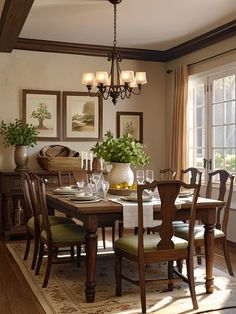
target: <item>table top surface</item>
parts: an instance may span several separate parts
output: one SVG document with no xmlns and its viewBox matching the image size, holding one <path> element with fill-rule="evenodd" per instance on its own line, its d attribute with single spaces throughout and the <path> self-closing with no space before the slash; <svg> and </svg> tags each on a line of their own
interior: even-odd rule
<svg viewBox="0 0 236 314">
<path fill-rule="evenodd" d="M 122 208 L 123 208 L 122 204 L 118 203 L 119 201 L 119 195 L 114 198 L 114 194 L 112 197 L 112 200 L 107 201 L 101 200 L 97 202 L 86 202 L 88 203 L 78 201 L 74 201 L 69 199 L 70 195 L 59 195 L 55 194 L 51 191 L 47 191 L 46 194 L 48 200 L 54 203 L 62 206 L 63 205 L 71 209 L 75 209 L 77 212 L 86 213 L 101 213 L 118 212 L 122 212 Z M 213 208 L 222 206 L 226 203 L 218 200 L 210 199 L 199 197 L 197 204 L 197 208 L 207 208 L 211 207 Z M 181 199 L 181 209 L 187 209 L 191 207 L 191 202 L 188 198 L 187 200 Z M 160 204 L 153 204 L 154 210 L 158 210 L 160 208 Z M 117 199 L 117 203 L 115 199 Z M 108 197 L 109 200 L 109 194 Z"/>
</svg>

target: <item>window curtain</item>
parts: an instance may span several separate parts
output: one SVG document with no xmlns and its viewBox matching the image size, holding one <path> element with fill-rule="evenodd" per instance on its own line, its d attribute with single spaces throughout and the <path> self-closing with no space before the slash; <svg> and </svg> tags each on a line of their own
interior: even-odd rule
<svg viewBox="0 0 236 314">
<path fill-rule="evenodd" d="M 186 129 L 187 107 L 188 85 L 188 71 L 187 66 L 181 66 L 173 71 L 173 106 L 171 122 L 171 126 L 170 155 L 170 168 L 176 170 L 177 174 L 177 178 L 179 178 L 181 169 L 185 169 L 187 165 L 186 160 Z"/>
</svg>

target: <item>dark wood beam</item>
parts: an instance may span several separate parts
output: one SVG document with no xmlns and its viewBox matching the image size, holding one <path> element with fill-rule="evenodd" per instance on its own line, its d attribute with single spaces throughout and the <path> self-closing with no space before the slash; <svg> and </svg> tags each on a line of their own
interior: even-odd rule
<svg viewBox="0 0 236 314">
<path fill-rule="evenodd" d="M 11 52 L 14 48 L 16 42 L 31 8 L 34 0 L 5 0 L 0 22 L 0 52 Z"/>
<path fill-rule="evenodd" d="M 209 46 L 218 42 L 236 35 L 236 20 L 233 20 L 228 23 L 221 26 L 212 30 L 184 43 L 169 49 L 165 51 L 166 55 L 166 61 L 170 61 L 203 48 L 205 48 Z"/>
<path fill-rule="evenodd" d="M 43 40 L 30 39 L 26 38 L 18 38 L 18 39 L 15 45 L 15 49 L 25 50 L 46 52 L 61 53 L 84 55 L 104 57 L 107 57 L 108 53 L 113 48 L 109 46 L 96 45 L 92 45 L 73 43 L 53 41 Z M 125 59 L 143 60 L 148 61 L 165 61 L 165 52 L 161 51 L 153 50 L 126 48 L 118 47 L 122 58 Z"/>
</svg>

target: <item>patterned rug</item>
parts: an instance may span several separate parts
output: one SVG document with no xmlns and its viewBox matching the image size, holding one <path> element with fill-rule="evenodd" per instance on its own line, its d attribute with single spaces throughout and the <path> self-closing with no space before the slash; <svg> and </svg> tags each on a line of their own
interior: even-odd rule
<svg viewBox="0 0 236 314">
<path fill-rule="evenodd" d="M 84 292 L 85 270 L 85 257 L 82 256 L 81 267 L 77 268 L 75 263 L 53 264 L 52 270 L 47 288 L 41 289 L 45 266 L 45 259 L 42 266 L 40 276 L 35 276 L 30 269 L 31 255 L 26 262 L 22 260 L 25 246 L 23 242 L 11 243 L 6 245 L 15 259 L 33 291 L 47 314 L 55 313 L 60 314 L 74 313 L 91 314 L 117 313 L 130 314 L 134 314 L 141 313 L 140 306 L 139 288 L 130 283 L 123 281 L 123 292 L 122 297 L 115 297 L 114 254 L 99 254 L 97 261 L 96 285 L 96 298 L 94 303 L 86 303 Z M 204 269 L 201 267 L 196 267 L 195 274 L 196 280 L 196 290 L 199 307 L 197 311 L 192 311 L 192 304 L 187 284 L 182 282 L 175 284 L 173 293 L 168 291 L 166 285 L 149 284 L 146 289 L 147 297 L 147 313 L 169 314 L 192 313 L 224 313 L 221 309 L 231 308 L 230 313 L 236 313 L 236 280 L 218 269 L 214 269 L 215 281 L 215 289 L 213 294 L 206 295 L 204 285 Z M 166 265 L 156 265 L 148 266 L 146 270 L 147 276 L 157 274 L 159 277 L 166 269 Z M 126 261 L 124 267 L 127 273 L 134 275 L 136 271 L 136 267 L 133 263 Z"/>
</svg>

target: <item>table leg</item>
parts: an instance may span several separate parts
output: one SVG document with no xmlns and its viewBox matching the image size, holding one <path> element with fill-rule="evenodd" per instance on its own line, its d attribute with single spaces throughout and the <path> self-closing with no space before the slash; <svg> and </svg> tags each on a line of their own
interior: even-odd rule
<svg viewBox="0 0 236 314">
<path fill-rule="evenodd" d="M 90 303 L 94 302 L 95 296 L 95 288 L 96 284 L 95 279 L 96 264 L 97 248 L 97 239 L 98 237 L 96 233 L 97 229 L 87 229 L 86 238 L 86 266 L 87 278 L 85 284 L 86 288 L 85 289 L 86 301 Z"/>
<path fill-rule="evenodd" d="M 206 293 L 212 293 L 214 289 L 214 279 L 213 275 L 214 255 L 214 230 L 215 224 L 205 224 L 205 248 L 206 268 L 206 278 L 205 276 L 206 281 L 205 283 L 206 289 Z"/>
</svg>

